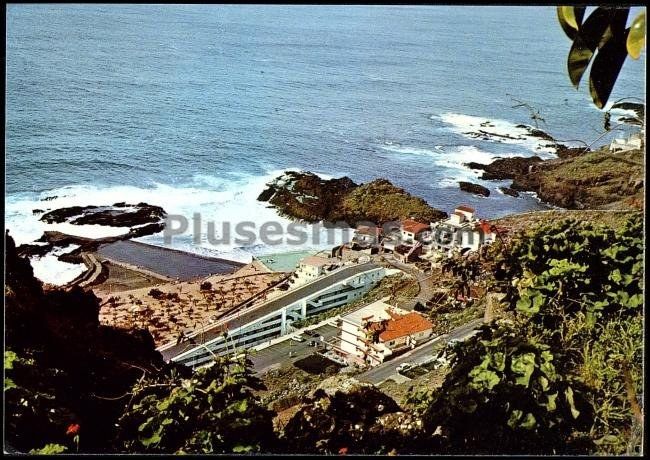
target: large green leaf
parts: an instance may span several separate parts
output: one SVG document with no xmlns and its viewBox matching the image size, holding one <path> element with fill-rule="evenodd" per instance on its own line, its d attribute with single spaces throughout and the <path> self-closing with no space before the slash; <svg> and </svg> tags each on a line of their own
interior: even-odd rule
<svg viewBox="0 0 650 460">
<path fill-rule="evenodd" d="M 516 384 L 528 387 L 530 378 L 535 368 L 535 354 L 531 352 L 516 356 L 512 358 L 511 367 L 512 372 L 518 376 L 515 380 Z"/>
<path fill-rule="evenodd" d="M 576 89 L 578 89 L 580 81 L 584 73 L 588 66 L 590 61 L 594 54 L 594 52 L 588 48 L 580 37 L 578 36 L 573 43 L 569 53 L 567 63 L 568 71 L 571 82 Z"/>
<path fill-rule="evenodd" d="M 645 26 L 645 11 L 643 11 L 634 19 L 630 27 L 630 29 L 626 43 L 626 47 L 629 54 L 635 60 L 639 58 L 645 45 Z"/>
<path fill-rule="evenodd" d="M 597 8 L 586 20 L 574 37 L 574 41 L 568 56 L 567 65 L 570 78 L 573 85 L 578 89 L 579 83 L 595 52 L 603 42 L 607 41 L 609 37 L 608 30 L 615 14 L 614 10 L 607 8 Z"/>
<path fill-rule="evenodd" d="M 47 455 L 58 454 L 66 452 L 68 448 L 65 446 L 59 444 L 55 444 L 49 443 L 51 444 L 46 444 L 43 448 L 37 449 L 33 449 L 28 453 L 39 455 Z"/>
<path fill-rule="evenodd" d="M 573 40 L 581 25 L 585 11 L 585 7 L 563 6 L 558 6 L 557 11 L 558 19 L 563 30 L 568 37 Z"/>
<path fill-rule="evenodd" d="M 628 33 L 627 31 L 622 34 L 613 36 L 598 52 L 593 62 L 589 79 L 590 92 L 593 102 L 597 107 L 602 109 L 606 104 L 612 91 L 614 85 L 627 55 L 626 41 Z"/>
<path fill-rule="evenodd" d="M 472 380 L 471 387 L 481 390 L 482 389 L 486 389 L 490 390 L 499 383 L 501 379 L 498 374 L 492 371 L 485 369 L 480 366 L 476 366 L 469 374 L 469 376 Z"/>
</svg>

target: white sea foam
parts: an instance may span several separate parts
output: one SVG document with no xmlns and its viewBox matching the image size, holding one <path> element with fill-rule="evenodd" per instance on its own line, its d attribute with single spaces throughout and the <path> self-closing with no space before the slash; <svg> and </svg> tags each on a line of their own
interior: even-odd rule
<svg viewBox="0 0 650 460">
<path fill-rule="evenodd" d="M 628 109 L 615 108 L 610 110 L 612 117 L 612 122 L 617 123 L 621 122 L 621 118 L 638 118 L 638 114 L 634 110 Z"/>
<path fill-rule="evenodd" d="M 448 125 L 450 130 L 471 139 L 475 138 L 468 133 L 484 131 L 491 142 L 495 142 L 522 146 L 540 156 L 552 157 L 556 150 L 554 147 L 548 147 L 549 141 L 530 135 L 527 129 L 519 127 L 515 124 L 505 120 L 495 119 L 491 119 L 468 115 L 455 113 L 446 113 L 439 115 L 432 115 L 431 119 L 437 119 Z M 477 139 L 482 139 L 482 136 Z"/>
<path fill-rule="evenodd" d="M 482 172 L 469 169 L 465 164 L 472 162 L 487 164 L 504 155 L 500 154 L 499 155 L 482 150 L 473 145 L 444 147 L 439 145 L 431 149 L 416 147 L 389 145 L 385 145 L 380 148 L 395 154 L 403 155 L 426 156 L 430 158 L 432 162 L 440 166 L 440 185 L 444 187 L 458 187 L 458 181 L 476 181 Z M 516 152 L 510 155 L 516 155 Z"/>
<path fill-rule="evenodd" d="M 47 224 L 38 220 L 41 214 L 33 215 L 32 209 L 56 209 L 70 206 L 109 205 L 119 202 L 135 203 L 142 202 L 163 207 L 167 213 L 185 216 L 189 221 L 188 229 L 182 234 L 173 237 L 171 246 L 165 245 L 162 233 L 136 238 L 142 242 L 217 257 L 249 263 L 253 254 L 308 249 L 321 249 L 340 244 L 347 239 L 345 231 L 321 229 L 313 238 L 313 225 L 304 225 L 307 241 L 299 246 L 290 243 L 294 238 L 286 235 L 287 226 L 293 221 L 278 216 L 276 211 L 267 204 L 256 200 L 267 183 L 287 170 L 274 170 L 262 176 L 240 175 L 228 179 L 205 175 L 197 175 L 189 184 L 173 185 L 158 183 L 148 188 L 131 186 L 95 187 L 84 185 L 69 186 L 49 191 L 38 196 L 11 196 L 6 198 L 6 225 L 17 244 L 29 243 L 40 237 L 45 230 L 56 230 L 71 234 L 93 238 L 119 235 L 128 232 L 128 228 L 123 228 L 89 225 L 79 226 L 66 223 L 56 224 Z M 241 222 L 253 222 L 257 245 L 245 246 L 235 241 L 235 226 Z M 277 222 L 283 228 L 284 234 L 269 238 L 282 240 L 280 244 L 262 244 L 259 235 L 260 226 L 266 222 Z M 224 222 L 231 223 L 231 244 L 212 244 L 207 237 L 207 222 L 214 222 L 215 238 L 221 238 Z M 197 245 L 192 241 L 194 213 L 199 213 L 201 217 L 201 243 Z M 45 201 L 41 199 L 55 196 L 52 200 Z M 318 174 L 324 178 L 331 178 L 325 174 Z M 326 238 L 331 233 L 333 239 Z"/>
<path fill-rule="evenodd" d="M 54 285 L 63 285 L 71 281 L 83 273 L 86 269 L 85 264 L 77 264 L 60 261 L 57 257 L 63 254 L 68 253 L 80 247 L 72 244 L 62 248 L 58 248 L 43 256 L 34 256 L 29 259 L 34 271 L 34 275 L 42 281 Z"/>
</svg>

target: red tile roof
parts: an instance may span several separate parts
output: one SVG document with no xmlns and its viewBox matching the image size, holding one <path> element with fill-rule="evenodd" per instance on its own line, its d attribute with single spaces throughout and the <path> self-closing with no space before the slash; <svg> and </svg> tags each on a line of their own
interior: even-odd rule
<svg viewBox="0 0 650 460">
<path fill-rule="evenodd" d="M 379 339 L 384 342 L 431 329 L 433 325 L 428 319 L 416 312 L 411 312 L 401 316 L 397 315 L 392 319 L 386 322 L 385 330 L 379 335 Z"/>
<path fill-rule="evenodd" d="M 475 211 L 476 210 L 466 205 L 459 205 L 461 206 L 457 206 L 456 209 L 459 210 L 467 212 L 474 213 Z"/>
<path fill-rule="evenodd" d="M 411 219 L 407 219 L 401 222 L 401 230 L 412 233 L 417 234 L 430 229 L 430 224 L 425 224 Z"/>
<path fill-rule="evenodd" d="M 481 229 L 484 234 L 488 234 L 492 233 L 492 229 L 491 231 L 492 226 L 489 222 L 485 221 L 480 221 L 475 227 L 476 230 Z"/>
</svg>

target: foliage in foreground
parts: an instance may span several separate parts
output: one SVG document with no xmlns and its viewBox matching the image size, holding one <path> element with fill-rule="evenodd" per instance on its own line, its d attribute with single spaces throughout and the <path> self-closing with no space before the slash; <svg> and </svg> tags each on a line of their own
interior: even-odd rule
<svg viewBox="0 0 650 460">
<path fill-rule="evenodd" d="M 325 453 L 424 453 L 627 454 L 639 452 L 642 427 L 643 242 L 641 216 L 636 216 L 618 231 L 577 221 L 564 221 L 530 231 L 507 246 L 497 243 L 489 256 L 494 275 L 489 291 L 503 293 L 506 313 L 466 342 L 456 345 L 452 366 L 441 388 L 432 393 L 415 393 L 410 401 L 415 413 L 405 413 L 378 394 L 376 404 L 362 391 L 312 395 L 286 426 L 278 441 L 271 425 L 273 413 L 262 406 L 252 391 L 262 389 L 245 357 L 232 361 L 222 358 L 190 374 L 184 367 L 142 371 L 115 376 L 126 364 L 124 353 L 107 347 L 117 337 L 91 323 L 76 338 L 75 348 L 67 344 L 74 319 L 59 313 L 58 336 L 49 337 L 30 335 L 20 340 L 13 329 L 8 332 L 16 349 L 5 354 L 5 395 L 9 426 L 8 437 L 15 446 L 34 453 L 80 452 L 177 453 L 320 452 Z M 34 330 L 33 317 L 43 314 L 49 300 L 40 293 L 30 301 L 14 285 L 8 303 L 9 329 L 19 320 Z M 138 366 L 151 359 L 152 341 L 128 342 L 141 357 Z M 95 400 L 98 383 L 106 389 L 128 388 L 116 398 Z M 57 358 L 62 352 L 85 361 L 71 363 Z M 108 364 L 103 367 L 91 359 L 99 350 Z M 109 333 L 100 343 L 94 337 Z M 8 269 L 10 281 L 17 271 Z"/>
<path fill-rule="evenodd" d="M 567 61 L 568 71 L 572 84 L 577 88 L 583 75 L 591 63 L 589 79 L 590 94 L 595 105 L 601 109 L 606 105 L 627 55 L 638 60 L 645 46 L 645 10 L 638 14 L 631 23 L 630 27 L 626 27 L 630 7 L 598 7 L 585 19 L 586 6 L 558 6 L 557 11 L 560 24 L 565 33 L 573 42 Z"/>
<path fill-rule="evenodd" d="M 512 316 L 483 327 L 478 335 L 457 347 L 453 368 L 442 387 L 436 393 L 418 401 L 427 429 L 442 438 L 441 450 L 448 453 L 526 453 L 530 454 L 589 453 L 633 453 L 640 445 L 639 428 L 642 421 L 639 399 L 642 392 L 642 297 L 643 245 L 641 220 L 637 216 L 619 232 L 569 220 L 534 230 L 500 253 L 496 261 L 496 285 L 506 294 L 505 303 Z"/>
<path fill-rule="evenodd" d="M 187 379 L 175 373 L 164 379 L 154 378 L 140 382 L 134 387 L 132 400 L 118 423 L 121 441 L 126 452 L 167 453 L 244 453 L 268 450 L 273 444 L 272 412 L 261 406 L 251 391 L 263 389 L 263 385 L 251 372 L 251 362 L 243 356 L 236 359 L 218 357 L 208 365 L 198 369 Z"/>
</svg>

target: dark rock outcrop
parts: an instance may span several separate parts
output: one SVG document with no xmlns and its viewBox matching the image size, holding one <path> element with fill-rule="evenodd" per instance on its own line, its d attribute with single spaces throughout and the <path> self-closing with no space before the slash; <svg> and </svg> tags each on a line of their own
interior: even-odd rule
<svg viewBox="0 0 650 460">
<path fill-rule="evenodd" d="M 162 207 L 141 203 L 134 205 L 128 205 L 125 203 L 117 203 L 112 206 L 77 206 L 62 208 L 47 212 L 42 216 L 40 220 L 48 223 L 57 223 L 68 222 L 75 225 L 97 225 L 117 227 L 130 227 L 158 222 L 165 217 L 166 214 Z M 123 208 L 133 208 L 126 210 Z"/>
<path fill-rule="evenodd" d="M 460 190 L 470 193 L 487 197 L 490 195 L 490 190 L 485 187 L 478 184 L 471 183 L 469 182 L 459 181 Z"/>
<path fill-rule="evenodd" d="M 507 187 L 499 187 L 498 189 L 503 193 L 507 195 L 515 197 L 519 197 L 519 192 L 511 188 Z"/>
<path fill-rule="evenodd" d="M 613 104 L 611 109 L 617 109 L 634 111 L 637 115 L 638 119 L 643 120 L 645 115 L 645 105 L 640 103 L 624 102 L 618 102 L 620 103 Z"/>
<path fill-rule="evenodd" d="M 284 215 L 310 222 L 315 222 L 323 220 L 333 220 L 332 217 L 339 217 L 336 209 L 347 194 L 358 185 L 347 177 L 325 180 L 312 173 L 306 172 L 297 172 L 289 171 L 267 184 L 267 188 L 258 196 L 258 201 L 267 201 L 274 206 Z"/>
<path fill-rule="evenodd" d="M 637 209 L 643 206 L 643 178 L 644 174 L 643 151 L 639 150 L 615 154 L 610 153 L 605 148 L 598 151 L 588 152 L 571 158 L 548 160 L 533 167 L 527 174 L 520 174 L 514 178 L 511 188 L 520 191 L 528 191 L 535 192 L 540 200 L 553 205 L 569 209 Z"/>
<path fill-rule="evenodd" d="M 385 222 L 410 217 L 427 222 L 446 218 L 446 213 L 432 208 L 421 198 L 413 196 L 404 190 L 395 186 L 385 179 L 379 179 L 359 186 L 347 177 L 326 180 L 308 172 L 287 172 L 269 183 L 259 196 L 258 201 L 267 201 L 277 209 L 281 215 L 310 222 L 345 222 L 350 225 L 363 221 L 375 222 L 378 226 Z"/>
<path fill-rule="evenodd" d="M 589 152 L 591 150 L 587 147 L 569 147 L 565 145 L 561 144 L 556 144 L 556 155 L 561 159 L 571 158 L 579 156 Z"/>
<path fill-rule="evenodd" d="M 540 157 L 536 156 L 530 157 L 519 157 L 499 158 L 489 164 L 484 164 L 472 162 L 466 164 L 467 167 L 485 171 L 480 179 L 487 180 L 500 180 L 513 179 L 522 175 L 528 174 L 531 170 L 533 166 L 543 161 Z"/>
<path fill-rule="evenodd" d="M 132 205 L 123 202 L 108 206 L 76 206 L 57 209 L 44 214 L 40 220 L 49 223 L 60 223 L 65 222 L 75 225 L 97 225 L 115 227 L 132 227 L 124 235 L 105 237 L 95 239 L 65 234 L 57 231 L 47 231 L 36 241 L 47 244 L 24 244 L 18 247 L 18 254 L 24 257 L 43 256 L 57 247 L 61 248 L 74 244 L 80 247 L 69 253 L 64 254 L 58 257 L 59 260 L 73 263 L 81 263 L 81 253 L 96 250 L 99 245 L 116 241 L 154 234 L 164 230 L 166 213 L 163 208 L 143 203 Z"/>
</svg>

